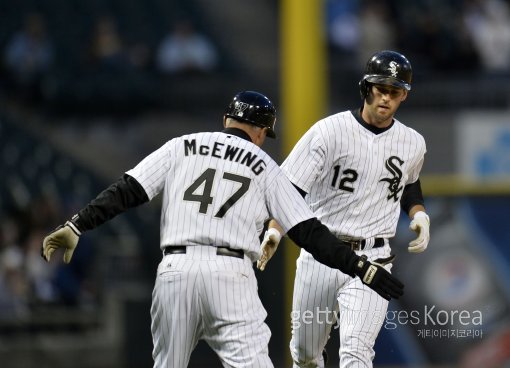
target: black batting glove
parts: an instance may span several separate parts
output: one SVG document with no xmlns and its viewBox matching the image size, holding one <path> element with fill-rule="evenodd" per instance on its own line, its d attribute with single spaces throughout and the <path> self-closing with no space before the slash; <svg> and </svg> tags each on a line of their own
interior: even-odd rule
<svg viewBox="0 0 510 368">
<path fill-rule="evenodd" d="M 354 274 L 360 278 L 363 283 L 372 289 L 385 299 L 389 300 L 392 298 L 397 299 L 403 295 L 403 290 L 404 286 L 398 279 L 393 276 L 380 265 L 376 263 L 372 263 L 368 260 L 366 255 L 362 255 L 355 264 L 354 269 Z"/>
</svg>

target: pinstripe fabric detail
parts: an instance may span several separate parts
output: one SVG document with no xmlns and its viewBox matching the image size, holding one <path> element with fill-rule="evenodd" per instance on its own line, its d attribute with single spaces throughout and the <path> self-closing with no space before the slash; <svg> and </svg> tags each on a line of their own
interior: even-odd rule
<svg viewBox="0 0 510 368">
<path fill-rule="evenodd" d="M 152 324 L 154 368 L 171 368 L 186 367 L 190 359 L 191 353 L 201 338 L 215 351 L 225 367 L 273 367 L 268 355 L 268 344 L 271 333 L 264 321 L 267 314 L 258 296 L 256 279 L 251 262 L 247 257 L 243 259 L 216 255 L 215 246 L 193 246 L 188 248 L 186 254 L 167 255 L 163 259 L 158 268 L 151 310 Z"/>
<path fill-rule="evenodd" d="M 308 192 L 305 199 L 319 219 L 337 235 L 346 235 L 358 238 L 370 238 L 375 237 L 390 238 L 394 236 L 400 212 L 399 201 L 388 201 L 388 184 L 380 180 L 392 176 L 386 166 L 386 160 L 393 156 L 397 156 L 405 162 L 401 165 L 402 177 L 400 183 L 402 187 L 417 180 L 421 169 L 426 148 L 423 137 L 413 130 L 396 121 L 391 129 L 377 135 L 369 131 L 358 123 L 351 112 L 347 111 L 329 117 L 318 122 L 306 132 L 282 164 L 282 169 L 293 183 Z M 352 188 L 352 192 L 339 188 L 341 179 L 345 179 L 344 185 Z M 334 187 L 332 184 L 335 177 L 335 166 L 339 173 Z M 351 181 L 355 171 L 356 179 Z"/>
<path fill-rule="evenodd" d="M 241 249 L 254 261 L 258 259 L 260 250 L 259 237 L 265 221 L 270 218 L 276 218 L 286 231 L 298 223 L 315 216 L 275 162 L 262 150 L 252 143 L 238 137 L 217 133 L 198 133 L 173 139 L 141 161 L 135 168 L 127 172 L 141 184 L 151 199 L 159 193 L 164 193 L 161 214 L 161 247 L 172 244 L 187 245 L 213 244 Z M 229 207 L 224 214 L 218 216 L 219 211 L 241 187 L 241 182 L 237 178 L 248 181 L 249 189 Z M 194 198 L 186 200 L 185 193 L 194 183 L 200 184 L 193 192 Z M 227 150 L 238 152 L 233 159 L 225 158 Z M 209 194 L 205 189 L 206 183 L 211 185 Z M 246 164 L 252 157 L 256 157 L 251 165 Z M 254 170 L 255 163 L 261 161 L 259 168 Z M 206 172 L 210 174 L 206 178 L 202 176 Z M 201 204 L 200 200 L 209 201 Z"/>
</svg>

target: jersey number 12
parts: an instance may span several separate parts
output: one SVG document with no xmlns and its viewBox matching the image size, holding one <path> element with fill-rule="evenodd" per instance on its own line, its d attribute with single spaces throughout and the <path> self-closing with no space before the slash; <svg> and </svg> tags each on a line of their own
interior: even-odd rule
<svg viewBox="0 0 510 368">
<path fill-rule="evenodd" d="M 335 188 L 337 187 L 337 183 L 339 176 L 340 176 L 340 180 L 338 185 L 338 189 L 344 190 L 353 193 L 355 188 L 351 185 L 358 179 L 358 174 L 355 170 L 351 169 L 346 169 L 342 171 L 340 175 L 340 166 L 336 164 L 333 168 L 334 170 L 334 174 L 333 179 L 331 185 Z"/>
</svg>

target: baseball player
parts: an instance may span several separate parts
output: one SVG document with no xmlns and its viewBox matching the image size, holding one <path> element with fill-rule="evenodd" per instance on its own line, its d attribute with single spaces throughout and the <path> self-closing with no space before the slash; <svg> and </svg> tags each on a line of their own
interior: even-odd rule
<svg viewBox="0 0 510 368">
<path fill-rule="evenodd" d="M 196 343 L 203 338 L 216 353 L 225 367 L 273 367 L 267 352 L 270 332 L 264 321 L 267 314 L 259 298 L 253 264 L 260 256 L 259 236 L 267 219 L 275 217 L 289 237 L 327 266 L 361 278 L 363 285 L 367 285 L 385 298 L 398 297 L 403 293 L 403 285 L 382 267 L 368 261 L 366 256 L 357 256 L 347 244 L 340 241 L 317 220 L 306 203 L 274 161 L 260 147 L 267 136 L 274 138 L 275 108 L 268 98 L 257 92 L 245 91 L 235 95 L 223 117 L 224 131 L 191 134 L 172 139 L 147 157 L 94 199 L 71 219 L 51 233 L 43 241 L 42 255 L 48 261 L 57 248 L 64 248 L 64 262 L 69 263 L 82 232 L 92 229 L 128 209 L 151 200 L 159 193 L 163 193 L 160 242 L 163 257 L 158 267 L 151 308 L 154 367 L 186 367 Z"/>
<path fill-rule="evenodd" d="M 425 211 L 419 176 L 426 151 L 425 138 L 393 117 L 397 109 L 406 98 L 411 88 L 412 71 L 410 62 L 402 54 L 392 51 L 379 51 L 367 61 L 365 73 L 360 82 L 360 90 L 363 104 L 360 109 L 338 113 L 320 120 L 306 132 L 283 163 L 281 168 L 304 197 L 319 220 L 327 226 L 338 238 L 350 243 L 352 250 L 390 271 L 394 257 L 391 253 L 390 240 L 395 234 L 401 208 L 412 218 L 410 228 L 419 234 L 410 244 L 408 251 L 418 253 L 426 250 L 429 240 L 429 218 Z M 333 325 L 338 324 L 340 336 L 340 367 L 371 367 L 374 356 L 373 347 L 387 312 L 388 301 L 362 284 L 359 280 L 317 262 L 310 253 L 303 248 L 297 261 L 293 300 L 293 316 L 311 313 L 326 315 L 330 313 L 336 318 L 311 318 L 308 324 L 293 323 L 292 337 L 290 347 L 295 367 L 324 367 L 322 353 Z M 257 266 L 263 270 L 275 251 L 283 230 L 272 220 L 261 245 L 262 255 Z"/>
</svg>

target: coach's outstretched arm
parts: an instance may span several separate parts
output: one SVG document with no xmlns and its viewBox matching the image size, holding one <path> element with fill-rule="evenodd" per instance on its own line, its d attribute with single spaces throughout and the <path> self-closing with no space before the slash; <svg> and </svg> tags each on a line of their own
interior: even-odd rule
<svg viewBox="0 0 510 368">
<path fill-rule="evenodd" d="M 41 256 L 47 261 L 49 261 L 53 252 L 59 248 L 63 248 L 64 252 L 64 262 L 69 264 L 82 232 L 93 229 L 128 209 L 147 202 L 149 199 L 143 187 L 132 177 L 125 173 L 118 181 L 112 184 L 82 209 L 70 220 L 59 226 L 44 238 L 41 252 Z"/>
<path fill-rule="evenodd" d="M 330 267 L 335 268 L 353 277 L 358 276 L 364 284 L 371 288 L 384 298 L 388 300 L 392 298 L 398 299 L 403 293 L 404 285 L 381 266 L 377 264 L 368 261 L 366 255 L 358 256 L 351 250 L 350 246 L 338 239 L 330 232 L 328 228 L 315 218 L 311 218 L 296 225 L 286 233 L 296 244 L 309 252 L 318 261 Z"/>
</svg>

